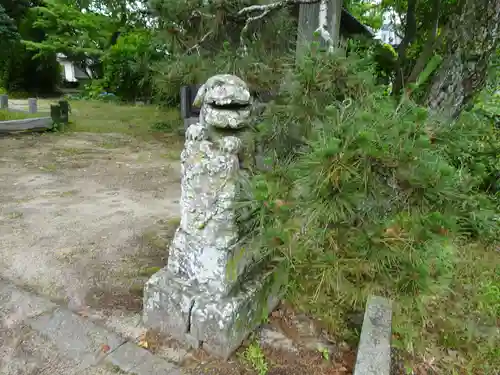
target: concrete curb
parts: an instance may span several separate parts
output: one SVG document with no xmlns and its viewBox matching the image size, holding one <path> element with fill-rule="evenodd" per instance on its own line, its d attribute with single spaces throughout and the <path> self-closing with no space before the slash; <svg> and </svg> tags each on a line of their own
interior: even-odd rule
<svg viewBox="0 0 500 375">
<path fill-rule="evenodd" d="M 53 121 L 51 117 L 41 117 L 39 118 L 31 118 L 15 120 L 0 121 L 0 132 L 8 132 L 28 130 L 49 129 L 53 127 Z"/>
<path fill-rule="evenodd" d="M 62 356 L 72 360 L 79 364 L 77 369 L 81 371 L 104 365 L 117 369 L 125 373 L 140 375 L 178 375 L 182 374 L 179 367 L 160 358 L 155 356 L 150 352 L 93 322 L 32 293 L 26 291 L 0 278 L 0 329 L 2 324 L 12 325 L 19 324 L 29 327 L 34 331 L 50 341 Z"/>
<path fill-rule="evenodd" d="M 391 370 L 391 347 L 392 325 L 392 301 L 381 297 L 371 296 L 367 301 L 355 366 L 354 375 L 389 375 Z"/>
</svg>

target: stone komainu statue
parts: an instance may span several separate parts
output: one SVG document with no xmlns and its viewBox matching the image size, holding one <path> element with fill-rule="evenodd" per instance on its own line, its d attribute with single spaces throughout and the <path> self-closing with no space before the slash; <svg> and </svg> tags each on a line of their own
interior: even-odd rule
<svg viewBox="0 0 500 375">
<path fill-rule="evenodd" d="M 181 155 L 182 169 L 181 188 L 181 221 L 170 248 L 168 264 L 146 283 L 144 297 L 144 317 L 145 323 L 195 347 L 203 346 L 208 352 L 226 358 L 237 349 L 253 327 L 236 325 L 236 321 L 252 322 L 255 311 L 247 307 L 253 303 L 256 309 L 259 305 L 256 300 L 260 290 L 258 285 L 247 285 L 244 292 L 230 297 L 229 292 L 237 280 L 228 278 L 227 267 L 240 240 L 235 203 L 237 199 L 242 169 L 253 163 L 253 147 L 245 145 L 242 139 L 251 117 L 252 99 L 247 84 L 235 75 L 217 75 L 209 79 L 199 90 L 194 105 L 201 106 L 199 123 L 188 126 L 184 149 Z M 268 309 L 272 309 L 278 300 L 270 297 Z M 241 269 L 244 264 L 239 264 L 237 270 Z"/>
</svg>

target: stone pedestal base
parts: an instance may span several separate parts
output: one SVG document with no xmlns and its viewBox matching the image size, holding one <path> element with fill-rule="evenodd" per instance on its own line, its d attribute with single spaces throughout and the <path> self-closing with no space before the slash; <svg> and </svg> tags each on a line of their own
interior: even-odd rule
<svg viewBox="0 0 500 375">
<path fill-rule="evenodd" d="M 144 292 L 144 321 L 147 326 L 157 329 L 196 349 L 201 347 L 209 353 L 226 359 L 241 345 L 250 332 L 254 330 L 259 323 L 259 318 L 256 314 L 259 305 L 258 296 L 259 288 L 255 284 L 239 295 L 231 297 L 200 291 L 195 285 L 187 283 L 164 268 L 152 276 L 146 284 Z M 268 311 L 272 311 L 279 302 L 279 298 L 270 298 L 267 304 Z"/>
</svg>

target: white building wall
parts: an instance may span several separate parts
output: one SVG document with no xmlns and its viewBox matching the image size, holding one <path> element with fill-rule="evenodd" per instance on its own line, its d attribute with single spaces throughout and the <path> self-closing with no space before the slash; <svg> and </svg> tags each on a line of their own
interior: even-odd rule
<svg viewBox="0 0 500 375">
<path fill-rule="evenodd" d="M 76 80 L 74 65 L 71 62 L 67 61 L 60 61 L 59 63 L 62 65 L 63 69 L 64 79 L 69 82 L 77 82 L 77 78 Z"/>
</svg>

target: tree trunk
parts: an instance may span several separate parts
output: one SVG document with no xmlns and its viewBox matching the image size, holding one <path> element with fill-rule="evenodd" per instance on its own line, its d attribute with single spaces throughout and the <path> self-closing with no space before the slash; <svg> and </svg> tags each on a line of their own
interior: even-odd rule
<svg viewBox="0 0 500 375">
<path fill-rule="evenodd" d="M 342 0 L 324 0 L 313 3 L 300 4 L 298 24 L 296 53 L 298 58 L 303 55 L 304 50 L 310 43 L 314 41 L 314 34 L 323 30 L 329 34 L 330 41 L 326 41 L 320 34 L 319 40 L 323 47 L 336 47 L 340 41 L 340 23 L 342 8 Z"/>
<path fill-rule="evenodd" d="M 433 78 L 427 99 L 427 104 L 432 110 L 439 111 L 450 117 L 456 117 L 470 101 L 485 85 L 488 64 L 490 59 L 495 52 L 500 42 L 500 0 L 463 0 L 461 12 L 454 17 L 449 24 L 445 38 L 446 52 L 442 63 Z"/>
</svg>

